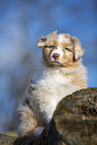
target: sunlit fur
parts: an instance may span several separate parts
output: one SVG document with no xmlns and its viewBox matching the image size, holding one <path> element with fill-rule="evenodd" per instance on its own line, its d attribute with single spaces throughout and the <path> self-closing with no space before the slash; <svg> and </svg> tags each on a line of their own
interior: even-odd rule
<svg viewBox="0 0 97 145">
<path fill-rule="evenodd" d="M 62 98 L 68 95 L 73 93 L 74 91 L 82 89 L 87 87 L 87 80 L 86 73 L 87 75 L 86 68 L 82 65 L 81 60 L 81 56 L 82 57 L 84 53 L 84 49 L 81 46 L 80 41 L 75 37 L 70 36 L 72 35 L 61 33 L 63 34 L 57 34 L 57 31 L 54 32 L 46 36 L 42 36 L 39 40 L 38 45 L 40 47 L 42 47 L 43 55 L 44 69 L 42 77 L 38 80 L 35 84 L 31 83 L 29 89 L 28 94 L 27 94 L 23 105 L 21 105 L 18 109 L 18 120 L 19 118 L 18 127 L 18 132 L 19 136 L 29 135 L 33 133 L 33 131 L 36 136 L 42 132 L 43 128 L 39 128 L 41 127 L 45 127 L 50 121 L 52 117 L 58 103 Z"/>
</svg>

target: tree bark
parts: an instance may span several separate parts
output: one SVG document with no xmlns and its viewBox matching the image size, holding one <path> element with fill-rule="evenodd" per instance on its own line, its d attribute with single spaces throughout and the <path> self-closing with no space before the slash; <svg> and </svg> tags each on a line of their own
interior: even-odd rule
<svg viewBox="0 0 97 145">
<path fill-rule="evenodd" d="M 63 98 L 58 104 L 52 119 L 51 121 L 44 130 L 42 134 L 41 135 L 36 137 L 32 135 L 33 136 L 25 137 L 27 136 L 20 138 L 12 137 L 0 134 L 0 145 L 97 145 L 97 88 L 86 88 L 88 89 L 83 89 Z"/>
</svg>

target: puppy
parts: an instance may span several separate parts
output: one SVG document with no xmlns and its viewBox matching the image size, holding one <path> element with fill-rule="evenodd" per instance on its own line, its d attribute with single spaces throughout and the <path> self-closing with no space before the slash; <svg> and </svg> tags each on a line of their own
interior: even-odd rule
<svg viewBox="0 0 97 145">
<path fill-rule="evenodd" d="M 42 76 L 35 84 L 31 83 L 27 94 L 24 103 L 18 109 L 18 120 L 19 118 L 18 125 L 18 135 L 20 136 L 24 136 L 24 135 L 28 136 L 34 133 L 36 135 L 40 134 L 45 126 L 49 123 L 52 118 L 54 112 L 59 101 L 64 97 L 68 95 L 73 93 L 73 92 L 87 87 L 87 79 L 86 75 L 87 73 L 86 68 L 82 65 L 81 61 L 82 61 L 81 57 L 82 57 L 84 53 L 84 49 L 81 47 L 81 43 L 80 42 L 76 37 L 72 37 L 71 35 L 62 33 L 57 35 L 57 31 L 56 31 L 52 33 L 44 37 L 44 36 L 41 37 L 38 42 L 38 47 L 42 47 L 43 56 L 44 68 L 43 74 Z"/>
</svg>

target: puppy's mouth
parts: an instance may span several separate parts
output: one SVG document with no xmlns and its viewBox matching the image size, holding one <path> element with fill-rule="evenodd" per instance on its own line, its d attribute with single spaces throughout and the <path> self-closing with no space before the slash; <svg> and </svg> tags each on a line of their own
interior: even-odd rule
<svg viewBox="0 0 97 145">
<path fill-rule="evenodd" d="M 62 63 L 57 60 L 49 60 L 49 64 L 51 65 L 58 66 L 62 66 Z"/>
<path fill-rule="evenodd" d="M 55 60 L 56 61 L 51 61 L 51 64 L 57 65 L 61 65 L 61 63 L 60 62 Z"/>
</svg>

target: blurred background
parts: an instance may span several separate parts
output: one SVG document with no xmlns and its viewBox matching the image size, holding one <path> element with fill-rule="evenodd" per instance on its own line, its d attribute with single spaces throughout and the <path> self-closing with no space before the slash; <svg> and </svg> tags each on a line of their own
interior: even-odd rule
<svg viewBox="0 0 97 145">
<path fill-rule="evenodd" d="M 31 79 L 34 80 L 38 78 L 42 70 L 41 63 L 41 58 L 42 54 L 41 49 L 37 47 L 38 38 L 42 35 L 46 35 L 54 31 L 54 30 L 58 30 L 58 32 L 69 33 L 73 36 L 75 36 L 79 38 L 82 44 L 82 47 L 86 49 L 85 56 L 84 54 L 83 61 L 84 65 L 88 68 L 88 81 L 89 87 L 97 87 L 97 0 L 46 0 L 0 0 L 0 132 L 5 133 L 10 130 L 15 130 L 15 123 L 16 111 L 17 107 L 22 101 L 26 93 L 26 91 Z"/>
</svg>

